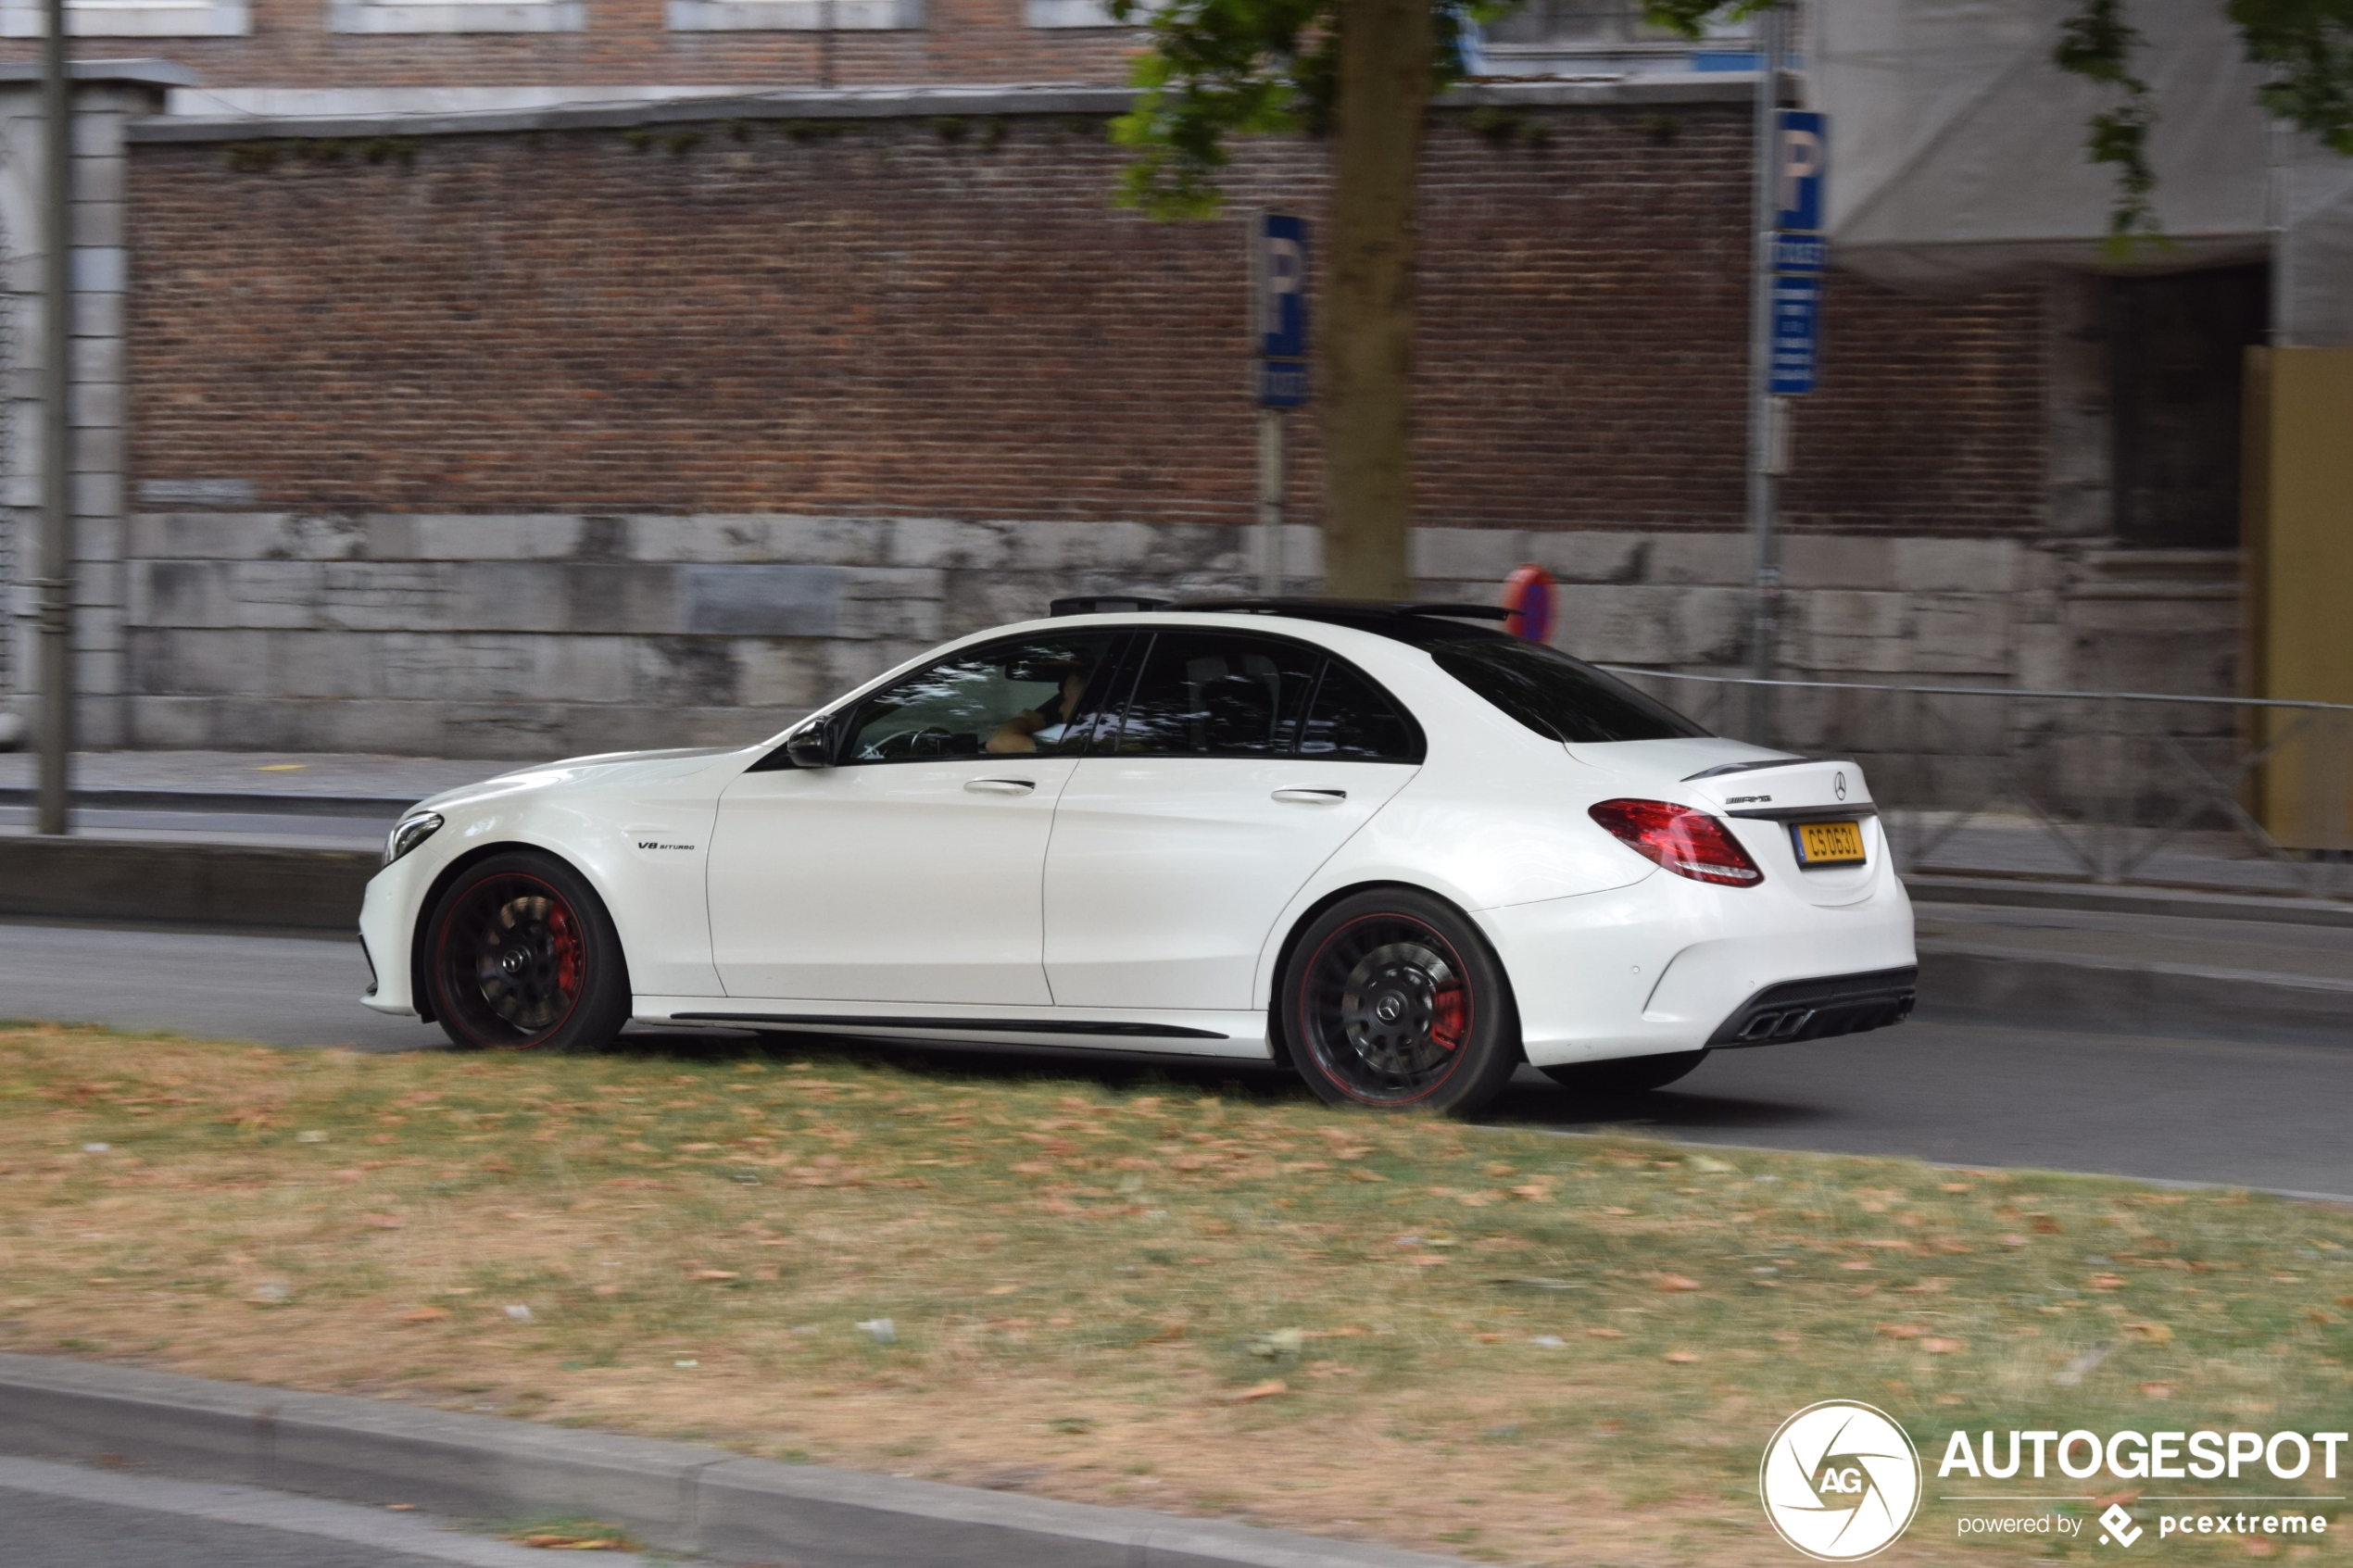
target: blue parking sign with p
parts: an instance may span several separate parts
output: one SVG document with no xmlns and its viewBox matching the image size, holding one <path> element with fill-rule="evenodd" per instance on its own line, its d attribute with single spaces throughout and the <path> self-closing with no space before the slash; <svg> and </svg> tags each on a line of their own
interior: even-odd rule
<svg viewBox="0 0 2353 1568">
<path fill-rule="evenodd" d="M 1307 357 L 1306 282 L 1306 225 L 1304 218 L 1288 214 L 1260 213 L 1256 275 L 1258 315 L 1256 332 L 1259 358 L 1295 361 Z"/>
<path fill-rule="evenodd" d="M 1817 232 L 1823 227 L 1827 144 L 1826 117 L 1819 112 L 1782 110 L 1778 117 L 1776 151 L 1777 229 L 1785 232 Z"/>
</svg>

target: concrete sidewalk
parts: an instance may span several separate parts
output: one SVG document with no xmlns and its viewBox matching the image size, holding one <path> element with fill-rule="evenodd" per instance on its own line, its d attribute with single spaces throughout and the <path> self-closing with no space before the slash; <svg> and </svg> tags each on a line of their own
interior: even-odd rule
<svg viewBox="0 0 2353 1568">
<path fill-rule="evenodd" d="M 185 842 L 296 848 L 353 848 L 378 842 L 402 810 L 421 798 L 512 770 L 514 763 L 352 755 L 187 751 L 78 753 L 71 774 L 73 835 L 107 841 Z M 0 835 L 30 834 L 33 818 L 35 759 L 26 753 L 0 754 Z"/>
</svg>

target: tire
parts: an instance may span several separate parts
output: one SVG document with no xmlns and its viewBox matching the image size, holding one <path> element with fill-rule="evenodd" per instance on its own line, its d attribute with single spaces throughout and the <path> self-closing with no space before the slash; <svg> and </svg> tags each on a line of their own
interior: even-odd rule
<svg viewBox="0 0 2353 1568">
<path fill-rule="evenodd" d="M 1565 1065 L 1540 1069 L 1548 1077 L 1564 1087 L 1581 1094 L 1600 1096 L 1623 1096 L 1654 1090 L 1679 1080 L 1694 1069 L 1711 1053 L 1705 1047 L 1697 1050 Z"/>
<path fill-rule="evenodd" d="M 593 1049 L 610 1044 L 628 1020 L 634 1000 L 621 943 L 601 901 L 583 877 L 556 858 L 531 850 L 497 854 L 466 869 L 443 893 L 427 924 L 425 978 L 434 1013 L 452 1044 L 461 1048 Z"/>
<path fill-rule="evenodd" d="M 1499 1095 L 1520 1060 L 1516 1011 L 1503 968 L 1469 921 L 1442 900 L 1409 889 L 1393 889 L 1351 896 L 1316 916 L 1294 943 L 1277 997 L 1282 1037 L 1294 1065 L 1315 1093 L 1328 1104 L 1474 1116 Z"/>
</svg>

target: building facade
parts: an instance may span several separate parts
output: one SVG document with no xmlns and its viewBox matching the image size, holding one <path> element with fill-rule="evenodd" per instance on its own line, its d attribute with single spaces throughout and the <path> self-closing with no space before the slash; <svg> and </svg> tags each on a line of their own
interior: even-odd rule
<svg viewBox="0 0 2353 1568">
<path fill-rule="evenodd" d="M 491 758 L 753 738 L 942 637 L 1037 611 L 1062 592 L 1243 587 L 1254 481 L 1239 222 L 1156 224 L 1110 205 L 1123 154 L 1104 138 L 1134 35 L 1030 7 L 888 13 L 921 26 L 866 26 L 839 0 L 813 38 L 796 0 L 679 0 L 666 10 L 551 0 L 386 8 L 370 21 L 261 0 L 206 36 L 144 38 L 179 70 L 94 68 L 82 141 L 76 421 L 82 735 L 90 746 L 357 749 Z M 1738 667 L 1749 558 L 1743 527 L 1752 76 L 1618 31 L 1600 79 L 1474 84 L 1434 116 L 1424 191 L 1416 381 L 1417 574 L 1429 594 L 1489 600 L 1512 566 L 1536 560 L 1564 581 L 1560 643 L 1580 654 L 1687 672 Z M 1842 273 L 1829 285 L 1820 388 L 1800 410 L 1784 508 L 1792 672 L 2025 685 L 2234 691 L 2239 646 L 2235 543 L 2215 520 L 2135 529 L 2161 482 L 2118 483 L 2120 359 L 2109 351 L 2123 284 L 2053 273 L 1926 295 Z M 1279 137 L 1246 145 L 1230 180 L 1235 210 L 1278 203 L 1320 217 L 1325 149 Z M 1290 559 L 1312 587 L 1319 469 L 1312 417 L 1295 421 Z M 29 538 L 34 383 L 18 377 L 10 499 Z M 17 88 L 0 211 L 29 212 L 29 90 Z M 742 5 L 744 26 L 682 26 L 686 4 Z M 1060 74 L 1071 86 L 976 87 L 975 78 Z M 38 270 L 12 245 L 19 323 Z M 11 680 L 29 689 L 27 594 Z M 1560 6 L 1561 47 L 1589 14 Z"/>
</svg>

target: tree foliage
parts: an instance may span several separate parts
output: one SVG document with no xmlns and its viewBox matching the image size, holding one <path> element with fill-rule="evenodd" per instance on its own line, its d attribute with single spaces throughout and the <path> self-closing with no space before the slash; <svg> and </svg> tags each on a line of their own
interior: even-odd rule
<svg viewBox="0 0 2353 1568">
<path fill-rule="evenodd" d="M 1131 78 L 1140 94 L 1132 110 L 1114 122 L 1113 140 L 1138 152 L 1123 175 L 1118 201 L 1161 218 L 1209 218 L 1222 207 L 1219 174 L 1229 161 L 1228 143 L 1233 136 L 1280 132 L 1329 132 L 1333 125 L 1345 0 L 1109 0 L 1114 19 L 1149 28 L 1152 47 L 1136 60 Z M 1490 20 L 1512 10 L 1515 0 L 1464 5 L 1434 0 L 1434 86 L 1440 92 L 1463 77 L 1462 40 L 1465 23 Z"/>
<path fill-rule="evenodd" d="M 2269 67 L 2271 75 L 2257 95 L 2262 107 L 2339 153 L 2353 155 L 2353 0 L 2224 0 L 2224 11 L 2238 31 L 2248 60 Z M 2158 112 L 2150 87 L 2133 69 L 2133 56 L 2145 41 L 2124 17 L 2125 0 L 2074 0 L 2054 58 L 2061 69 L 2114 90 L 2121 100 L 2092 117 L 2086 148 L 2093 162 L 2115 168 L 2118 194 L 2110 218 L 2110 243 L 2125 247 L 2136 237 L 2159 233 L 2150 197 L 2157 184 L 2146 148 Z"/>
<path fill-rule="evenodd" d="M 2054 59 L 2060 69 L 2112 90 L 2121 100 L 2094 114 L 2088 124 L 2087 153 L 2093 162 L 2116 169 L 2117 196 L 2109 216 L 2110 245 L 2126 248 L 2134 237 L 2160 232 L 2151 198 L 2157 181 L 2147 155 L 2147 137 L 2156 119 L 2153 90 L 2133 69 L 2132 56 L 2145 40 L 2123 17 L 2123 0 L 2077 0 L 2078 9 L 2064 20 Z"/>
</svg>

